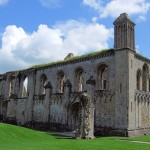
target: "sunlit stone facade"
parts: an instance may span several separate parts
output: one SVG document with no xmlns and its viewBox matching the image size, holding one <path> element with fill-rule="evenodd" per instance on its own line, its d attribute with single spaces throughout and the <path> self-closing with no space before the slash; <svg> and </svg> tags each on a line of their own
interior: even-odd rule
<svg viewBox="0 0 150 150">
<path fill-rule="evenodd" d="M 126 13 L 122 13 L 114 22 L 114 49 L 104 51 L 86 56 L 82 56 L 79 58 L 75 58 L 72 53 L 71 58 L 65 58 L 64 62 L 47 65 L 42 67 L 30 68 L 26 70 L 9 72 L 0 75 L 0 120 L 4 122 L 41 129 L 48 129 L 58 131 L 77 131 L 76 138 L 94 138 L 94 134 L 109 135 L 116 135 L 131 136 L 146 135 L 150 134 L 150 60 L 138 54 L 135 49 L 134 28 L 135 24 Z"/>
</svg>

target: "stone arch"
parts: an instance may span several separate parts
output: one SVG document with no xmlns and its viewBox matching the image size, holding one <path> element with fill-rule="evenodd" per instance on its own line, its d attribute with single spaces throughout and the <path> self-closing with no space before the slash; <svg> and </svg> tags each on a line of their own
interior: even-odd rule
<svg viewBox="0 0 150 150">
<path fill-rule="evenodd" d="M 70 122 L 71 126 L 71 130 L 76 130 L 78 128 L 79 120 L 80 113 L 81 109 L 81 105 L 80 102 L 75 102 L 71 105 L 70 109 L 71 119 L 71 124 Z"/>
<path fill-rule="evenodd" d="M 47 76 L 44 74 L 43 73 L 40 77 L 40 84 L 39 93 L 40 95 L 44 95 L 45 93 L 45 87 L 47 83 Z"/>
<path fill-rule="evenodd" d="M 142 80 L 142 73 L 141 69 L 138 69 L 136 75 L 136 88 L 137 90 L 141 90 Z"/>
<path fill-rule="evenodd" d="M 147 91 L 148 89 L 148 81 L 149 73 L 149 69 L 147 64 L 144 64 L 142 70 L 142 89 L 143 91 Z"/>
<path fill-rule="evenodd" d="M 98 83 L 97 81 L 98 85 L 98 89 L 103 90 L 107 90 L 109 85 L 109 68 L 107 64 L 106 63 L 102 63 L 98 65 L 97 70 L 97 77 Z"/>
<path fill-rule="evenodd" d="M 21 87 L 22 85 L 21 92 L 21 97 L 27 97 L 29 95 L 27 95 L 28 81 L 28 76 L 26 75 L 24 75 L 23 74 L 22 79 L 21 85 L 22 83 Z"/>
<path fill-rule="evenodd" d="M 81 67 L 79 67 L 75 69 L 75 82 L 76 80 L 75 85 L 77 92 L 82 92 L 84 88 L 84 74 L 83 76 L 84 72 L 84 69 Z"/>
<path fill-rule="evenodd" d="M 58 93 L 64 93 L 64 89 L 65 75 L 64 73 L 61 69 L 59 72 L 58 70 L 57 77 L 57 87 Z"/>
<path fill-rule="evenodd" d="M 14 76 L 11 75 L 8 80 L 8 86 L 9 90 L 8 88 L 9 94 L 8 92 L 9 96 L 9 97 L 14 94 L 14 78 L 15 80 Z"/>
</svg>

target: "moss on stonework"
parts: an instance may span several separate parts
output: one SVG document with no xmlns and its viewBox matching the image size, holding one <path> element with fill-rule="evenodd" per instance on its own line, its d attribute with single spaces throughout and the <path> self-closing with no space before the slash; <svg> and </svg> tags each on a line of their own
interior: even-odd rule
<svg viewBox="0 0 150 150">
<path fill-rule="evenodd" d="M 62 63 L 67 62 L 73 61 L 76 60 L 85 58 L 94 56 L 98 55 L 103 54 L 106 52 L 113 51 L 113 49 L 105 49 L 103 50 L 94 52 L 86 54 L 79 56 L 75 56 L 75 57 L 64 60 L 61 60 L 53 62 L 42 64 L 35 65 L 28 68 L 29 69 L 39 68 L 43 67 L 50 66 Z"/>
</svg>

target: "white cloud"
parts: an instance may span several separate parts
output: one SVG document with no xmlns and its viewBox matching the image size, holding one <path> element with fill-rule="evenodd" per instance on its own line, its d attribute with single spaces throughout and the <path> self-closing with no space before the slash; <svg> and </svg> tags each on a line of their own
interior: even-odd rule
<svg viewBox="0 0 150 150">
<path fill-rule="evenodd" d="M 14 25 L 6 27 L 5 31 L 2 36 L 2 46 L 0 50 L 0 71 L 5 72 L 9 70 L 14 70 L 22 68 L 25 68 L 34 64 L 38 64 L 40 63 L 53 61 L 63 59 L 67 54 L 71 52 L 76 55 L 85 53 L 90 51 L 94 51 L 106 48 L 108 48 L 108 41 L 112 36 L 112 29 L 108 29 L 103 25 L 96 23 L 86 23 L 80 22 L 73 20 L 68 21 L 68 22 L 55 25 L 51 28 L 46 25 L 39 25 L 38 30 L 30 34 L 26 33 L 23 28 L 14 26 Z"/>
<path fill-rule="evenodd" d="M 148 12 L 150 8 L 150 3 L 145 0 L 108 0 L 110 1 L 106 3 L 106 1 L 102 0 L 83 0 L 83 3 L 86 5 L 91 6 L 89 7 L 93 8 L 99 12 L 101 18 L 104 18 L 109 16 L 113 17 L 117 17 L 120 14 L 124 12 L 126 12 L 130 15 L 139 15 L 139 18 L 145 19 L 145 16 Z M 104 3 L 105 1 L 105 5 Z"/>
<path fill-rule="evenodd" d="M 101 8 L 101 0 L 83 0 L 83 3 L 86 5 L 90 6 L 90 7 L 95 9 L 96 10 L 102 9 Z"/>
<path fill-rule="evenodd" d="M 9 0 L 0 0 L 0 5 L 6 5 L 4 4 L 8 3 Z"/>
<path fill-rule="evenodd" d="M 42 6 L 50 8 L 57 8 L 61 6 L 62 0 L 39 0 L 39 2 L 40 2 Z"/>
</svg>

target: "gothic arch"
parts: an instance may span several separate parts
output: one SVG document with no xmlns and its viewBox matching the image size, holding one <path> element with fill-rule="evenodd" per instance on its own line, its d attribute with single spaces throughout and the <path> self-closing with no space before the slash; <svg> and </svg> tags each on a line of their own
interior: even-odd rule
<svg viewBox="0 0 150 150">
<path fill-rule="evenodd" d="M 40 95 L 44 95 L 45 93 L 45 88 L 47 81 L 47 76 L 44 74 L 43 73 L 40 77 L 40 84 L 39 93 Z"/>
<path fill-rule="evenodd" d="M 107 90 L 108 89 L 109 81 L 109 68 L 107 64 L 106 63 L 102 63 L 98 65 L 97 70 L 97 77 L 98 83 L 97 81 L 98 85 L 98 89 L 103 90 Z"/>
<path fill-rule="evenodd" d="M 148 91 L 148 86 L 149 72 L 149 68 L 147 64 L 144 64 L 142 70 L 142 90 L 144 91 Z"/>
<path fill-rule="evenodd" d="M 81 105 L 80 102 L 77 102 L 73 103 L 70 109 L 71 115 L 71 120 L 72 128 L 71 126 L 72 130 L 76 130 L 78 126 L 79 122 L 79 117 L 81 109 Z"/>
<path fill-rule="evenodd" d="M 22 78 L 22 80 L 21 85 L 22 83 L 21 87 L 22 85 L 21 92 L 21 97 L 27 97 L 27 93 L 28 81 L 28 76 L 27 75 L 23 75 Z"/>
<path fill-rule="evenodd" d="M 77 92 L 79 92 L 83 91 L 84 87 L 84 74 L 83 76 L 84 72 L 84 69 L 81 67 L 79 67 L 75 69 L 75 82 L 76 80 L 75 85 Z"/>
<path fill-rule="evenodd" d="M 14 76 L 11 75 L 8 80 L 8 86 L 9 90 L 8 88 L 9 94 L 9 98 L 13 93 L 14 95 L 14 78 L 15 80 Z"/>
<path fill-rule="evenodd" d="M 58 72 L 57 75 L 57 85 L 58 93 L 64 93 L 64 88 L 65 76 L 64 72 L 62 70 Z"/>
<path fill-rule="evenodd" d="M 142 80 L 142 73 L 141 69 L 138 69 L 136 75 L 136 88 L 137 90 L 141 90 Z"/>
</svg>

